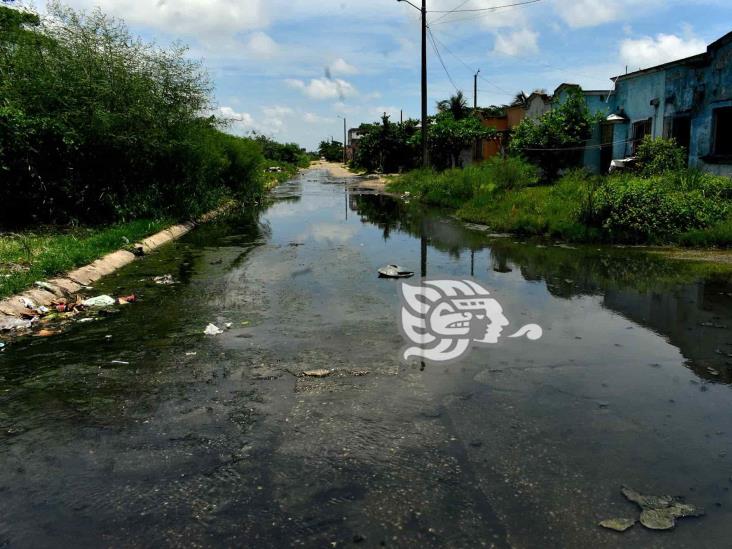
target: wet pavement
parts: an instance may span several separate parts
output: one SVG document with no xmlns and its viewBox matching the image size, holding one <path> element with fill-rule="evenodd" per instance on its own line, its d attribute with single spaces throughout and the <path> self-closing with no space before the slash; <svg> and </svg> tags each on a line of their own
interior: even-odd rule
<svg viewBox="0 0 732 549">
<path fill-rule="evenodd" d="M 732 529 L 732 275 L 715 266 L 669 261 L 634 250 L 560 246 L 491 236 L 433 212 L 350 186 L 318 169 L 278 188 L 259 214 L 233 216 L 202 228 L 97 284 L 98 293 L 137 294 L 141 300 L 100 321 L 74 324 L 63 336 L 15 340 L 0 355 L 0 547 L 110 546 L 367 547 L 729 547 Z M 377 278 L 376 269 L 391 262 L 430 276 L 473 276 L 500 301 L 512 328 L 531 322 L 545 327 L 541 341 L 501 339 L 495 346 L 478 349 L 457 366 L 401 364 L 397 282 Z M 673 532 L 656 533 L 637 525 L 623 534 L 598 528 L 599 520 L 637 515 L 637 508 L 620 494 L 622 484 L 648 494 L 676 494 L 706 509 L 706 517 L 681 519 Z M 233 327 L 215 338 L 202 335 L 209 322 Z M 151 278 L 171 273 L 179 284 L 158 286 Z M 332 369 L 328 377 L 302 377 L 302 371 Z"/>
</svg>

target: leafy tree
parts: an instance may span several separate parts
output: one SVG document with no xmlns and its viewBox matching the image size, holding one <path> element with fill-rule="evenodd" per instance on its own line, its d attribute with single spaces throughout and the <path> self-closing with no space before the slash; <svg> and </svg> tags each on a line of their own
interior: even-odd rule
<svg viewBox="0 0 732 549">
<path fill-rule="evenodd" d="M 460 156 L 463 151 L 474 146 L 476 141 L 493 137 L 495 133 L 494 129 L 485 127 L 477 118 L 472 116 L 456 119 L 451 111 L 446 111 L 438 114 L 431 123 L 429 129 L 429 139 L 430 159 L 434 166 L 439 169 L 453 168 L 460 166 Z"/>
<path fill-rule="evenodd" d="M 462 91 L 458 91 L 457 93 L 446 100 L 442 100 L 437 103 L 437 109 L 439 113 L 451 113 L 454 119 L 458 121 L 465 118 L 470 115 L 471 110 L 468 106 L 467 101 Z"/>
<path fill-rule="evenodd" d="M 411 169 L 416 166 L 419 152 L 413 140 L 418 130 L 418 122 L 414 120 L 408 120 L 402 123 L 392 123 L 387 115 L 384 115 L 380 124 L 362 124 L 359 129 L 360 139 L 354 160 L 354 164 L 369 171 L 378 171 L 391 173 Z"/>
<path fill-rule="evenodd" d="M 537 120 L 525 119 L 515 129 L 508 149 L 512 154 L 523 156 L 540 167 L 543 173 L 543 178 L 548 181 L 555 180 L 560 170 L 580 165 L 585 144 L 592 136 L 592 128 L 599 120 L 600 115 L 594 116 L 589 113 L 581 88 L 571 88 L 566 101 L 556 106 Z"/>
<path fill-rule="evenodd" d="M 211 86 L 200 64 L 188 60 L 186 49 L 180 45 L 164 50 L 133 37 L 123 23 L 96 10 L 88 14 L 76 12 L 54 1 L 48 7 L 49 18 L 42 20 L 29 11 L 0 5 L 0 194 L 5 213 L 0 220 L 4 227 L 41 223 L 106 222 L 144 216 L 191 216 L 217 205 L 223 195 L 252 196 L 262 191 L 260 147 L 252 140 L 223 134 L 219 120 L 200 114 L 211 109 Z"/>
<path fill-rule="evenodd" d="M 344 152 L 343 147 L 343 143 L 333 140 L 331 141 L 322 141 L 319 146 L 319 154 L 327 160 L 333 162 L 342 162 Z"/>
</svg>

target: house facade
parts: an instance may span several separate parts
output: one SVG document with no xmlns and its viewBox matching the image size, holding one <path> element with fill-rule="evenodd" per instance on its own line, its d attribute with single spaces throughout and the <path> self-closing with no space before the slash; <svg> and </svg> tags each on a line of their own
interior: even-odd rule
<svg viewBox="0 0 732 549">
<path fill-rule="evenodd" d="M 603 120 L 596 129 L 585 150 L 584 163 L 587 168 L 598 173 L 607 173 L 612 160 L 633 157 L 638 145 L 645 136 L 673 138 L 688 151 L 688 165 L 711 173 L 732 176 L 732 32 L 710 45 L 704 53 L 662 65 L 622 75 L 612 79 L 615 85 L 613 91 L 583 91 L 590 112 L 603 114 Z M 554 94 L 554 101 L 563 101 L 571 84 L 562 84 Z"/>
</svg>

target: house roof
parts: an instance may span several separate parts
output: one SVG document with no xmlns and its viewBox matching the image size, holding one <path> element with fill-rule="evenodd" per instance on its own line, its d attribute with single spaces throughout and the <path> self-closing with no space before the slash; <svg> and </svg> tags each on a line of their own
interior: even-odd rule
<svg viewBox="0 0 732 549">
<path fill-rule="evenodd" d="M 715 51 L 724 46 L 732 42 L 732 31 L 709 45 L 706 52 L 652 67 L 632 72 L 612 78 L 613 81 L 619 81 L 671 68 L 675 66 L 688 65 L 702 65 L 707 64 Z"/>
</svg>

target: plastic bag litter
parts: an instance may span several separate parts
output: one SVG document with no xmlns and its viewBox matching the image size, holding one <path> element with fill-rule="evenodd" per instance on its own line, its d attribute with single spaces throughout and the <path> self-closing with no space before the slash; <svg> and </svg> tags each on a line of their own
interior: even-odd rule
<svg viewBox="0 0 732 549">
<path fill-rule="evenodd" d="M 162 285 L 171 285 L 176 284 L 176 282 L 171 274 L 165 274 L 167 275 L 158 276 L 154 277 L 153 281 L 157 284 Z"/>
<path fill-rule="evenodd" d="M 397 265 L 388 265 L 384 267 L 378 269 L 379 277 L 384 278 L 408 278 L 414 276 L 414 272 L 408 270 L 404 268 Z"/>
<path fill-rule="evenodd" d="M 211 323 L 206 327 L 205 331 L 204 329 L 204 334 L 210 336 L 214 336 L 219 335 L 224 333 L 223 330 L 222 330 L 215 325 Z"/>
<path fill-rule="evenodd" d="M 114 305 L 118 302 L 110 296 L 106 295 L 102 295 L 89 299 L 85 300 L 82 304 L 86 307 L 105 307 Z"/>
</svg>

